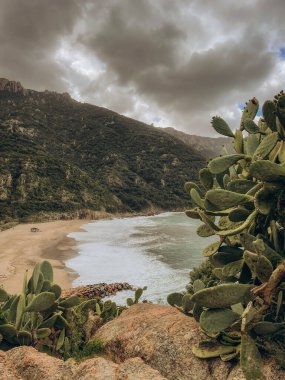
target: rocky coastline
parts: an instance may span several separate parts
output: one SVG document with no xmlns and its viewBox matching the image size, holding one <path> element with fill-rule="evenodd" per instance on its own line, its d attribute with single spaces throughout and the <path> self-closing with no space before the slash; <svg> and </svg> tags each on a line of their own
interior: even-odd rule
<svg viewBox="0 0 285 380">
<path fill-rule="evenodd" d="M 117 292 L 125 290 L 136 290 L 133 286 L 125 282 L 123 283 L 110 283 L 112 284 L 103 283 L 88 285 L 80 286 L 68 289 L 62 292 L 62 298 L 67 298 L 76 295 L 81 296 L 85 298 L 91 299 L 95 298 L 101 299 L 107 297 L 113 296 L 117 294 Z"/>
</svg>

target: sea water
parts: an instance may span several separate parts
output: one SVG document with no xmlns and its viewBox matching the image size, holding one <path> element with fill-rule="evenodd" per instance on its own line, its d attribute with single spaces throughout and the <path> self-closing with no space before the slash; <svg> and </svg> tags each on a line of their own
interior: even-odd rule
<svg viewBox="0 0 285 380">
<path fill-rule="evenodd" d="M 83 232 L 72 233 L 68 235 L 76 240 L 79 254 L 66 262 L 67 266 L 77 272 L 79 276 L 73 281 L 74 286 L 104 282 L 108 283 L 121 282 L 126 282 L 137 287 L 147 286 L 147 290 L 143 297 L 153 302 L 165 303 L 167 295 L 172 292 L 184 290 L 189 280 L 189 271 L 203 260 L 202 251 L 205 246 L 211 242 L 213 238 L 200 238 L 196 233 L 197 226 L 202 222 L 188 218 L 184 213 L 168 212 L 154 216 L 123 218 L 115 218 L 111 220 L 99 220 L 83 225 Z M 133 293 L 124 291 L 117 294 L 114 298 L 117 302 L 124 304 L 126 298 Z"/>
</svg>

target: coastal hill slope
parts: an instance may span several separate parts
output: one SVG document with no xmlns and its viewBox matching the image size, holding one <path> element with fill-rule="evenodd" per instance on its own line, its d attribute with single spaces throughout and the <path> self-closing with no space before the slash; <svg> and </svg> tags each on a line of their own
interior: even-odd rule
<svg viewBox="0 0 285 380">
<path fill-rule="evenodd" d="M 203 156 L 208 159 L 212 159 L 218 155 L 220 155 L 224 146 L 229 153 L 234 153 L 232 142 L 232 138 L 222 137 L 215 138 L 193 135 L 191 135 L 175 129 L 175 128 L 168 127 L 163 130 L 170 135 L 175 137 L 196 150 Z"/>
<path fill-rule="evenodd" d="M 184 193 L 183 184 L 188 180 L 198 180 L 198 170 L 205 165 L 205 156 L 179 139 L 166 133 L 163 129 L 155 128 L 130 118 L 125 117 L 107 109 L 73 100 L 67 93 L 61 94 L 49 91 L 39 92 L 23 88 L 19 82 L 0 79 L 0 220 L 7 219 L 33 220 L 34 216 L 41 212 L 69 213 L 80 209 L 99 210 L 110 212 L 124 212 L 143 211 L 149 209 L 162 209 L 167 210 L 181 208 L 189 204 L 189 197 Z"/>
</svg>

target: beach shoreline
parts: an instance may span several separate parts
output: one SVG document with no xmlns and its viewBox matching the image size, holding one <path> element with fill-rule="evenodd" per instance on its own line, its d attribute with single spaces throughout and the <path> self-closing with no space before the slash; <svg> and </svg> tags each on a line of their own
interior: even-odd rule
<svg viewBox="0 0 285 380">
<path fill-rule="evenodd" d="M 60 285 L 64 289 L 71 288 L 73 279 L 78 275 L 64 264 L 66 260 L 78 254 L 76 250 L 76 241 L 66 235 L 72 232 L 76 232 L 81 230 L 81 226 L 92 221 L 87 219 L 82 220 L 76 219 L 77 220 L 54 221 L 39 223 L 34 223 L 20 224 L 10 229 L 0 232 L 0 285 L 7 291 L 12 294 L 21 292 L 24 275 L 27 269 L 30 276 L 34 266 L 38 261 L 47 260 L 52 264 L 54 271 L 54 282 Z M 35 227 L 40 231 L 34 232 L 30 231 Z"/>
<path fill-rule="evenodd" d="M 68 236 L 70 233 L 82 231 L 82 226 L 91 222 L 102 219 L 127 218 L 141 216 L 151 216 L 166 212 L 165 210 L 151 209 L 144 212 L 132 213 L 116 213 L 112 214 L 98 212 L 95 218 L 59 220 L 54 220 L 41 222 L 21 223 L 13 227 L 0 232 L 0 286 L 12 294 L 21 292 L 24 275 L 27 269 L 29 277 L 32 273 L 33 267 L 38 261 L 47 260 L 52 264 L 54 271 L 54 281 L 64 289 L 68 289 L 72 288 L 72 283 L 78 276 L 77 272 L 68 267 L 65 262 L 71 258 L 78 255 L 76 240 Z M 39 232 L 31 232 L 31 228 L 38 228 Z"/>
</svg>

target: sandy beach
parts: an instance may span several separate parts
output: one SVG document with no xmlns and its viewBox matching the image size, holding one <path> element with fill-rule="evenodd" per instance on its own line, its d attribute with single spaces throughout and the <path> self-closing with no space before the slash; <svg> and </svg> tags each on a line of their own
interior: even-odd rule
<svg viewBox="0 0 285 380">
<path fill-rule="evenodd" d="M 64 260 L 71 257 L 76 253 L 74 239 L 66 237 L 69 233 L 79 231 L 82 225 L 88 223 L 88 220 L 69 220 L 67 221 L 55 221 L 42 223 L 24 224 L 20 224 L 15 227 L 0 233 L 0 285 L 11 294 L 21 292 L 23 277 L 26 269 L 31 275 L 35 263 L 45 259 L 52 263 L 54 270 L 54 282 L 59 284 L 64 289 L 71 288 L 72 280 L 76 277 L 76 273 L 65 267 Z M 37 227 L 40 232 L 31 232 L 31 227 Z"/>
</svg>

